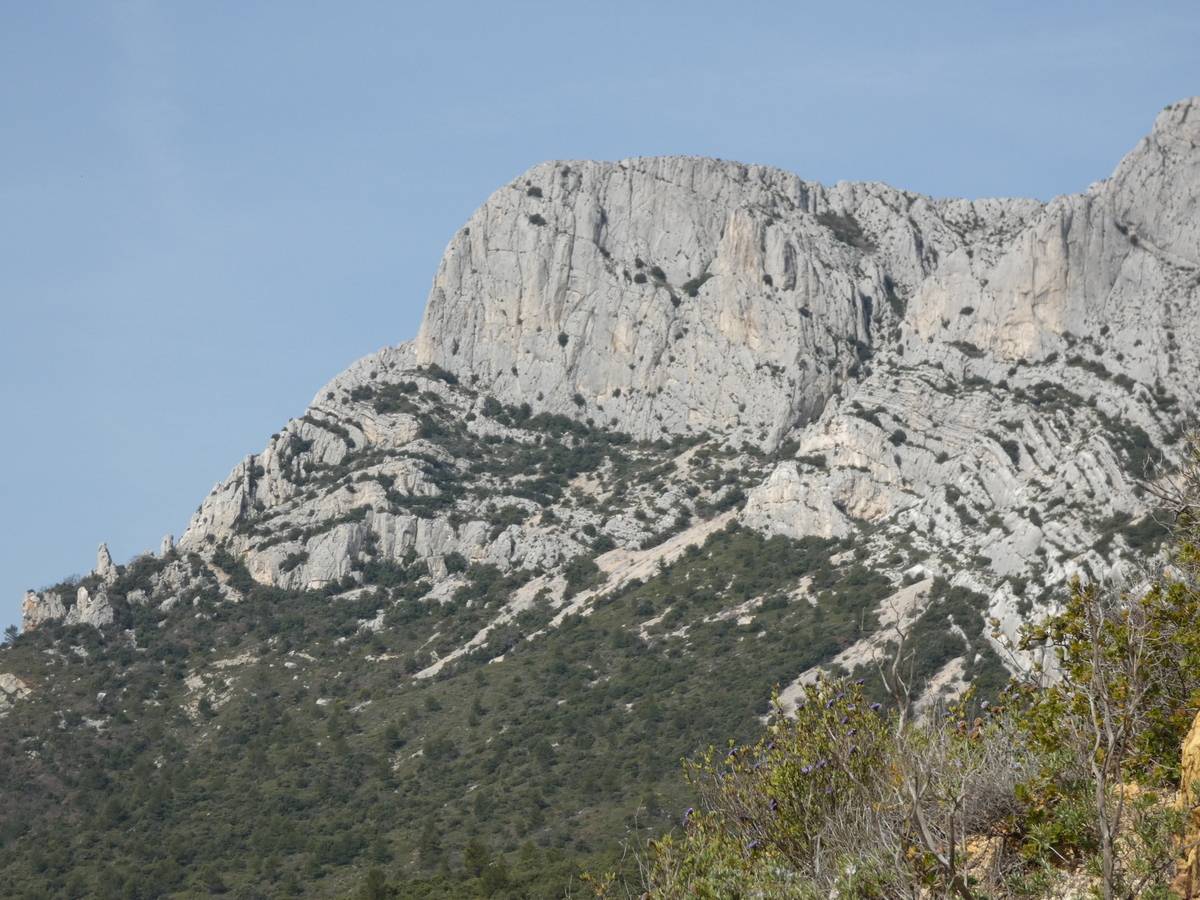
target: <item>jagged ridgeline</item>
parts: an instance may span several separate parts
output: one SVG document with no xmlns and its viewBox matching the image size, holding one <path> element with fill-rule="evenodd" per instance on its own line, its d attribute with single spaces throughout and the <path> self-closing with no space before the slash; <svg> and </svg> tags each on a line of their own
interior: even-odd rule
<svg viewBox="0 0 1200 900">
<path fill-rule="evenodd" d="M 541 164 L 496 193 L 449 242 L 417 338 L 355 362 L 203 501 L 179 542 L 118 567 L 104 550 L 93 574 L 26 595 L 23 634 L 0 653 L 0 882 L 26 896 L 339 895 L 374 867 L 401 874 L 413 896 L 558 896 L 577 865 L 611 853 L 630 828 L 664 830 L 687 802 L 677 761 L 710 743 L 753 738 L 777 685 L 785 706 L 820 670 L 866 674 L 900 627 L 918 639 L 917 683 L 924 703 L 998 688 L 1014 661 L 996 642 L 1051 609 L 1071 575 L 1099 578 L 1155 553 L 1162 537 L 1139 481 L 1178 461 L 1182 431 L 1200 402 L 1200 101 L 1170 106 L 1108 180 L 1057 200 L 936 200 L 878 184 L 819 185 L 775 169 L 691 157 Z"/>
</svg>

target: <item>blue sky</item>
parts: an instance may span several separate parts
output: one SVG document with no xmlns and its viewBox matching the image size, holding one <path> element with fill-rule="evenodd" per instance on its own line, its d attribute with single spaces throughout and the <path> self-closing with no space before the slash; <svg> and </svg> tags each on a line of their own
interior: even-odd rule
<svg viewBox="0 0 1200 900">
<path fill-rule="evenodd" d="M 541 160 L 688 153 L 778 165 L 815 180 L 870 179 L 937 195 L 1052 195 L 1079 190 L 1107 175 L 1167 103 L 1200 91 L 1200 17 L 1193 3 L 821 3 L 783 2 L 427 3 L 64 3 L 46 1 L 0 8 L 0 393 L 6 426 L 0 434 L 0 626 L 18 620 L 21 592 L 91 568 L 97 542 L 106 540 L 120 562 L 181 529 L 210 486 L 303 407 L 321 385 L 355 358 L 414 335 L 439 254 L 454 231 L 491 191 Z"/>
</svg>

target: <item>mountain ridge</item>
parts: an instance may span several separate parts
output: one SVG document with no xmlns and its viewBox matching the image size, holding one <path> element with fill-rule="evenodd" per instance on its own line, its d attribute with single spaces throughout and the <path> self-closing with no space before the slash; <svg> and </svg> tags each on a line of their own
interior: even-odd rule
<svg viewBox="0 0 1200 900">
<path fill-rule="evenodd" d="M 1044 382 L 1014 369 L 1035 364 L 1071 394 L 1104 398 L 1099 425 L 1127 418 L 1156 449 L 1169 437 L 1160 406 L 1181 402 L 1194 413 L 1187 375 L 1196 371 L 1194 323 L 1171 312 L 1194 289 L 1200 241 L 1192 210 L 1198 193 L 1196 99 L 1169 105 L 1109 179 L 1051 201 L 933 199 L 873 183 L 842 182 L 827 188 L 778 169 L 695 157 L 650 157 L 610 163 L 543 162 L 493 194 L 454 237 L 443 254 L 417 338 L 361 359 L 319 391 L 304 416 L 289 423 L 279 440 L 304 444 L 313 465 L 338 464 L 360 445 L 384 452 L 417 439 L 418 423 L 351 399 L 402 373 L 430 367 L 504 404 L 594 422 L 643 440 L 711 437 L 773 451 L 789 437 L 799 441 L 799 457 L 824 454 L 864 461 L 817 475 L 803 461 L 782 460 L 752 492 L 743 519 L 768 534 L 845 536 L 855 521 L 877 522 L 899 513 L 913 495 L 928 495 L 957 476 L 905 471 L 930 468 L 928 459 L 907 459 L 914 397 L 930 387 L 910 374 L 921 367 L 1025 391 Z M 294 502 L 297 489 L 279 469 L 276 440 L 263 453 L 249 457 L 204 502 L 179 543 L 192 552 L 212 541 L 240 540 L 233 530 L 263 510 Z M 299 545 L 247 559 L 252 574 L 264 583 L 316 587 L 349 574 L 360 536 L 350 523 L 332 545 Z M 391 543 L 393 558 L 415 548 L 425 561 L 463 550 L 509 565 L 478 534 L 419 517 Z M 81 609 L 88 620 L 90 599 L 42 599 L 26 597 L 25 627 Z M 364 508 L 363 500 L 326 495 L 304 512 L 306 520 L 328 520 Z M 1010 421 L 1037 434 L 1036 416 L 1005 387 Z M 1130 483 L 1122 486 L 1106 515 L 1144 514 Z M 408 479 L 410 490 L 435 491 L 409 466 L 392 464 L 383 477 Z M 542 562 L 563 563 L 578 544 L 542 533 L 533 540 L 563 545 Z M 886 435 L 853 394 L 895 414 Z M 924 421 L 925 444 L 935 459 L 954 448 L 935 448 L 934 422 Z M 1137 299 L 1147 290 L 1163 291 L 1169 302 L 1149 309 Z M 960 421 L 974 406 L 957 400 L 940 414 Z M 1110 479 L 1121 464 L 1102 461 L 1089 476 Z M 307 556 L 290 579 L 282 569 L 290 554 Z M 879 383 L 895 375 L 908 383 L 900 392 Z M 1135 402 L 1119 394 L 1151 384 Z M 879 469 L 889 450 L 897 464 Z M 1163 208 L 1146 210 L 1145 193 Z M 387 515 L 374 500 L 369 515 Z"/>
<path fill-rule="evenodd" d="M 672 765 L 703 746 L 757 735 L 774 692 L 788 705 L 822 672 L 864 679 L 865 694 L 886 701 L 873 664 L 903 636 L 915 649 L 912 682 L 920 706 L 994 694 L 1030 659 L 1011 649 L 1022 628 L 1058 608 L 1069 580 L 1135 579 L 1166 538 L 1143 484 L 1181 459 L 1185 427 L 1200 408 L 1200 100 L 1171 105 L 1107 180 L 1055 200 L 933 200 L 878 184 L 816 185 L 779 170 L 697 158 L 541 164 L 493 194 L 449 242 L 417 338 L 355 361 L 203 500 L 180 539 L 118 566 L 102 544 L 92 573 L 25 595 L 23 632 L 0 650 L 0 785 L 16 814 L 0 823 L 0 873 L 43 893 L 206 893 L 233 887 L 251 897 L 302 893 L 343 894 L 370 861 L 401 865 L 417 896 L 462 896 L 448 861 L 476 859 L 480 840 L 521 861 L 551 896 L 615 834 L 668 830 L 688 801 Z"/>
</svg>

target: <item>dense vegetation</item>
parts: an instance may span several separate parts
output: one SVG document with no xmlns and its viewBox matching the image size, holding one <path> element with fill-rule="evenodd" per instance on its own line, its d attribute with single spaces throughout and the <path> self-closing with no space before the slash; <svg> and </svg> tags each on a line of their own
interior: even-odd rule
<svg viewBox="0 0 1200 900">
<path fill-rule="evenodd" d="M 0 893 L 29 898 L 198 896 L 559 897 L 571 892 L 652 892 L 662 896 L 797 895 L 838 886 L 862 896 L 895 896 L 919 883 L 940 891 L 977 892 L 985 879 L 962 861 L 968 834 L 989 840 L 1007 892 L 1044 885 L 1054 872 L 1105 857 L 1088 798 L 1092 775 L 1054 750 L 1056 728 L 1080 715 L 1075 686 L 1091 678 L 1077 645 L 1104 593 L 1080 584 L 1064 614 L 1028 639 L 1059 650 L 1070 679 L 1055 688 L 1031 678 L 1013 687 L 987 633 L 986 596 L 926 573 L 917 541 L 889 537 L 885 575 L 869 526 L 842 540 L 768 538 L 732 523 L 644 578 L 605 589 L 596 557 L 616 544 L 593 523 L 628 513 L 643 549 L 739 505 L 769 459 L 698 440 L 638 442 L 593 424 L 498 404 L 431 372 L 491 420 L 485 431 L 415 381 L 356 390 L 378 413 L 413 416 L 420 440 L 404 450 L 437 493 L 408 494 L 375 468 L 385 452 L 357 446 L 336 421 L 305 420 L 352 445 L 336 464 L 312 469 L 301 458 L 312 442 L 289 431 L 280 455 L 304 490 L 360 489 L 374 479 L 392 508 L 422 516 L 483 517 L 493 534 L 536 517 L 567 517 L 580 554 L 561 567 L 568 599 L 599 589 L 581 613 L 562 617 L 545 595 L 430 678 L 427 669 L 477 635 L 542 569 L 503 570 L 450 553 L 442 559 L 451 589 L 438 594 L 424 561 L 378 558 L 368 536 L 355 575 L 319 591 L 291 591 L 259 585 L 229 544 L 214 544 L 199 555 L 138 558 L 106 589 L 118 619 L 107 629 L 50 625 L 7 640 L 0 663 L 32 688 L 0 725 Z M 1139 601 L 1163 648 L 1178 646 L 1170 689 L 1148 690 L 1117 773 L 1154 793 L 1176 776 L 1167 752 L 1190 719 L 1197 644 L 1188 630 L 1194 595 L 1163 582 Z M 772 713 L 771 693 L 845 652 L 845 681 L 810 685 L 794 722 Z M 135 601 L 169 565 L 185 565 L 204 587 L 191 602 L 159 609 Z M 952 710 L 912 704 L 955 661 L 975 693 Z M 1102 524 L 1100 540 L 1149 551 L 1160 535 L 1153 522 L 1116 516 Z M 1156 861 L 1172 825 L 1153 803 L 1136 818 L 1138 858 Z M 267 512 L 241 522 L 238 534 L 263 547 L 308 536 L 299 525 L 280 530 Z M 906 588 L 923 592 L 923 610 L 900 628 L 880 622 L 880 601 Z M 1112 880 L 1162 874 L 1118 872 L 1121 853 L 1107 857 Z M 914 808 L 941 823 L 914 837 Z M 365 519 L 362 506 L 313 528 Z M 305 564 L 305 552 L 288 550 L 284 573 Z M 671 483 L 669 507 L 643 502 Z M 238 603 L 221 598 L 222 582 L 238 593 Z M 710 744 L 737 750 L 695 756 Z M 1133 609 L 1118 591 L 1113 609 Z"/>
<path fill-rule="evenodd" d="M 1200 705 L 1200 464 L 1200 453 L 1172 486 L 1155 488 L 1175 517 L 1176 542 L 1170 565 L 1147 584 L 1111 585 L 1075 581 L 1062 611 L 1028 630 L 1021 649 L 1046 662 L 1033 665 L 1007 687 L 998 703 L 935 709 L 919 719 L 909 715 L 914 694 L 906 672 L 917 647 L 899 642 L 880 675 L 894 703 L 871 703 L 862 681 L 829 680 L 807 687 L 793 720 L 777 714 L 759 740 L 704 755 L 686 767 L 698 801 L 675 833 L 648 844 L 636 888 L 660 898 L 691 897 L 1047 897 L 1083 893 L 1106 897 L 1171 897 L 1178 856 L 1192 848 L 1194 830 L 1181 845 L 1188 812 L 1173 801 L 1180 786 L 1180 747 Z M 613 871 L 592 881 L 600 896 L 623 896 L 629 882 Z M 1196 786 L 1181 786 L 1194 801 Z"/>
<path fill-rule="evenodd" d="M 521 580 L 481 565 L 465 569 L 463 586 L 448 603 L 423 602 L 409 595 L 416 572 L 399 565 L 372 570 L 372 586 L 340 598 L 329 592 L 293 594 L 256 585 L 234 557 L 218 552 L 213 559 L 246 595 L 242 602 L 173 611 L 161 628 L 143 607 L 116 602 L 121 620 L 113 631 L 51 627 L 24 635 L 3 652 L 4 668 L 26 673 L 38 691 L 7 718 L 0 736 L 0 789 L 6 798 L 0 871 L 17 896 L 149 896 L 227 891 L 234 896 L 325 894 L 348 890 L 372 868 L 402 874 L 403 896 L 559 896 L 581 867 L 600 867 L 625 836 L 657 833 L 675 821 L 690 793 L 678 778 L 678 760 L 711 741 L 755 735 L 773 686 L 825 660 L 872 628 L 872 608 L 894 585 L 862 565 L 848 542 L 770 538 L 731 525 L 644 582 L 630 583 L 531 643 L 518 637 L 543 627 L 554 611 L 540 605 L 435 680 L 412 680 L 431 647 L 461 643 Z M 812 578 L 817 604 L 791 595 L 799 577 Z M 358 624 L 386 606 L 386 627 L 374 634 Z M 148 571 L 129 572 L 113 595 L 133 590 Z M 724 613 L 746 602 L 750 622 Z"/>
</svg>

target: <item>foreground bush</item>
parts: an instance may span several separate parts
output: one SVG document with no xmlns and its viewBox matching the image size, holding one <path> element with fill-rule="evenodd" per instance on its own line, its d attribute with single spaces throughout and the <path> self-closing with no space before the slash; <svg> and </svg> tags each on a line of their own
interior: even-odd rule
<svg viewBox="0 0 1200 900">
<path fill-rule="evenodd" d="M 957 709 L 918 725 L 903 725 L 901 716 L 865 699 L 861 685 L 835 680 L 808 686 L 793 721 L 778 715 L 755 745 L 733 748 L 720 759 L 711 752 L 689 767 L 689 778 L 700 797 L 701 809 L 689 814 L 679 833 L 651 845 L 645 886 L 658 897 L 762 897 L 903 896 L 918 888 L 973 898 L 981 858 L 995 853 L 989 838 L 1008 839 L 1018 806 L 1015 784 L 1035 769 L 1012 732 L 1012 720 L 1003 714 L 968 722 Z"/>
<path fill-rule="evenodd" d="M 793 720 L 776 711 L 760 741 L 719 754 L 711 750 L 685 767 L 699 807 L 686 813 L 677 831 L 647 846 L 641 888 L 656 898 L 1055 897 L 1083 891 L 1106 898 L 1168 897 L 1178 857 L 1192 850 L 1196 835 L 1184 836 L 1184 812 L 1176 807 L 1181 742 L 1200 708 L 1200 452 L 1176 478 L 1152 487 L 1175 524 L 1173 557 L 1154 577 L 1131 580 L 1130 586 L 1074 581 L 1061 611 L 1024 635 L 1024 659 L 1042 659 L 1007 688 L 999 705 L 926 710 L 923 716 L 909 716 L 912 697 L 894 665 L 879 676 L 895 700 L 887 709 L 866 699 L 862 682 L 820 681 L 807 688 Z M 613 879 L 590 881 L 598 896 L 615 896 Z M 899 645 L 897 663 L 921 651 Z"/>
</svg>

